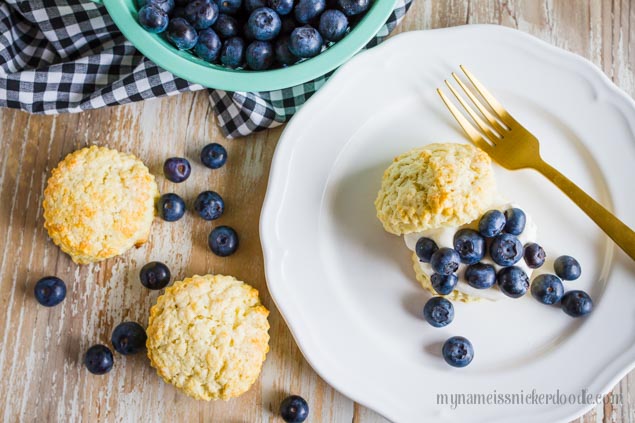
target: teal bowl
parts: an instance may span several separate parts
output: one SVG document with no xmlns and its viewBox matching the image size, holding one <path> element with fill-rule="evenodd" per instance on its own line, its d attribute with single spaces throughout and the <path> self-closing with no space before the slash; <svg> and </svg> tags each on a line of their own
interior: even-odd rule
<svg viewBox="0 0 635 423">
<path fill-rule="evenodd" d="M 137 9 L 134 0 L 92 0 L 98 3 L 103 3 L 114 22 L 128 40 L 145 56 L 162 68 L 188 81 L 208 87 L 230 91 L 268 91 L 296 86 L 321 76 L 335 69 L 349 59 L 369 42 L 387 20 L 393 9 L 396 0 L 376 0 L 364 17 L 346 37 L 315 57 L 288 67 L 263 71 L 236 70 L 209 63 L 188 52 L 180 51 L 167 42 L 162 36 L 145 31 L 137 22 Z"/>
</svg>

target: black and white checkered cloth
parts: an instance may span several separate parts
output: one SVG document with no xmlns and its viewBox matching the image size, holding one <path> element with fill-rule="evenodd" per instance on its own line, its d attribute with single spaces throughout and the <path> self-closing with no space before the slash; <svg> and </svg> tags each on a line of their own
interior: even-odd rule
<svg viewBox="0 0 635 423">
<path fill-rule="evenodd" d="M 190 83 L 160 68 L 141 54 L 124 38 L 110 18 L 105 8 L 88 0 L 0 0 L 0 107 L 16 108 L 33 113 L 52 114 L 81 111 L 204 89 L 201 85 Z M 252 93 L 209 90 L 211 100 L 220 128 L 226 137 L 233 138 L 247 135 L 253 132 L 277 126 L 289 120 L 308 98 L 327 81 L 330 74 L 295 87 L 269 92 Z M 410 6 L 413 0 L 397 0 L 395 9 L 384 26 L 367 47 L 371 47 L 385 39 L 401 20 Z"/>
</svg>

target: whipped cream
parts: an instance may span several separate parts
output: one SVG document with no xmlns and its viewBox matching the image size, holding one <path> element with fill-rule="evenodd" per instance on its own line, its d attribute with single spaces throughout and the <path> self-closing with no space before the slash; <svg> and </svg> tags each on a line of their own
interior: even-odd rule
<svg viewBox="0 0 635 423">
<path fill-rule="evenodd" d="M 437 228 L 419 232 L 405 234 L 404 239 L 408 248 L 414 252 L 417 242 L 422 236 L 433 240 L 439 248 L 444 247 L 453 248 L 453 242 L 455 233 L 460 229 L 467 228 L 477 230 L 480 217 L 475 220 L 467 224 L 461 226 Z M 496 284 L 492 287 L 487 289 L 479 289 L 471 287 L 465 280 L 464 273 L 467 266 L 466 264 L 461 263 L 457 272 L 459 280 L 455 290 L 471 296 L 496 301 L 505 298 L 510 298 L 501 292 Z M 505 203 L 488 208 L 488 210 L 496 209 L 503 212 L 508 209 L 513 208 L 519 208 L 525 212 L 526 220 L 525 228 L 521 234 L 517 237 L 523 246 L 531 242 L 536 242 L 537 234 L 537 227 L 531 216 L 519 205 L 512 203 Z M 525 261 L 522 259 L 514 265 L 522 269 L 530 278 L 533 270 L 526 265 Z M 485 256 L 480 262 L 493 265 L 497 272 L 503 267 L 495 263 L 490 257 L 487 251 Z M 423 272 L 429 276 L 434 273 L 430 263 L 419 262 L 419 264 Z M 489 250 L 489 239 L 486 246 Z"/>
</svg>

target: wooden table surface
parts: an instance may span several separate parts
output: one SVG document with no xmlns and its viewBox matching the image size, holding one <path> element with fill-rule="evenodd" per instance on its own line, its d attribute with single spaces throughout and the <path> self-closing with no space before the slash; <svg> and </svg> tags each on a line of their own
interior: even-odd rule
<svg viewBox="0 0 635 423">
<path fill-rule="evenodd" d="M 319 378 L 304 360 L 266 289 L 258 230 L 259 214 L 266 188 L 271 158 L 282 129 L 278 128 L 238 140 L 224 140 L 216 126 L 206 93 L 202 92 L 78 114 L 57 116 L 32 116 L 22 112 L 0 110 L 0 137 L 3 147 L 0 163 L 0 240 L 2 246 L 0 270 L 0 421 L 68 422 L 77 421 L 153 421 L 246 422 L 281 421 L 275 414 L 280 401 L 290 393 L 302 394 L 310 403 L 312 422 L 383 422 L 384 418 L 344 397 Z M 108 344 L 112 329 L 123 320 L 134 320 L 146 325 L 149 310 L 159 293 L 146 290 L 138 281 L 139 268 L 151 259 L 167 262 L 176 278 L 214 272 L 234 275 L 259 289 L 264 303 L 271 311 L 271 349 L 258 382 L 243 397 L 227 402 L 201 402 L 190 399 L 159 379 L 143 354 L 133 357 L 115 356 L 115 367 L 107 376 L 91 376 L 80 363 L 84 351 L 95 342 Z M 241 236 L 241 248 L 232 258 L 217 258 L 207 250 L 206 238 L 212 225 L 189 215 L 175 224 L 156 220 L 149 243 L 144 247 L 98 264 L 78 266 L 50 242 L 43 227 L 41 202 L 47 176 L 59 160 L 72 150 L 95 143 L 138 154 L 158 176 L 164 158 L 183 155 L 193 162 L 193 175 L 186 183 L 175 185 L 157 176 L 161 192 L 176 192 L 189 201 L 205 188 L 219 191 L 227 201 L 227 211 L 221 222 L 235 227 Z M 397 32 L 478 23 L 491 23 L 514 27 L 590 59 L 632 97 L 635 93 L 635 0 L 552 0 L 500 1 L 470 0 L 417 0 Z M 622 395 L 623 404 L 598 406 L 578 422 L 635 422 L 635 372 L 631 372 L 612 391 Z M 50 309 L 39 306 L 33 298 L 33 285 L 41 276 L 54 274 L 67 281 L 68 297 L 61 305 Z M 229 163 L 217 172 L 205 169 L 196 158 L 203 145 L 215 140 L 228 147 Z"/>
</svg>

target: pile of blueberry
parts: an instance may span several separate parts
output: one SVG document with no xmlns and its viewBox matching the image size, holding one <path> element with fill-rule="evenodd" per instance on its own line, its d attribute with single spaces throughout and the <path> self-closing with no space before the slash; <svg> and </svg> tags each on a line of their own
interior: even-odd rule
<svg viewBox="0 0 635 423">
<path fill-rule="evenodd" d="M 512 298 L 522 297 L 529 289 L 533 297 L 540 302 L 547 305 L 560 304 L 561 309 L 570 316 L 579 317 L 589 314 L 592 310 L 593 304 L 589 294 L 580 290 L 572 290 L 565 293 L 562 280 L 575 280 L 581 276 L 581 265 L 571 256 L 559 256 L 554 263 L 555 274 L 542 274 L 533 279 L 530 290 L 529 278 L 523 269 L 515 265 L 523 258 L 529 268 L 536 269 L 544 264 L 546 256 L 544 249 L 536 243 L 528 243 L 524 247 L 517 237 L 525 230 L 526 214 L 519 208 L 510 208 L 504 213 L 498 210 L 490 210 L 481 217 L 478 226 L 478 231 L 471 229 L 461 229 L 454 234 L 453 248 L 444 247 L 439 248 L 433 240 L 425 237 L 420 238 L 417 242 L 415 251 L 420 261 L 429 263 L 434 272 L 430 279 L 433 289 L 440 295 L 451 294 L 458 282 L 457 271 L 461 262 L 467 265 L 464 275 L 466 283 L 475 289 L 488 289 L 497 284 L 502 293 Z M 471 342 L 463 337 L 452 337 L 445 342 L 442 349 L 443 356 L 447 363 L 455 367 L 465 367 L 473 360 L 474 352 Z M 454 317 L 454 308 L 450 301 L 442 297 L 433 297 L 424 305 L 423 316 L 433 327 L 443 327 L 451 323 Z M 488 251 L 492 261 L 503 267 L 497 272 L 493 265 L 481 262 Z"/>
<path fill-rule="evenodd" d="M 314 57 L 331 44 L 340 40 L 347 34 L 351 27 L 370 8 L 371 0 L 139 0 L 138 22 L 143 28 L 152 33 L 164 33 L 168 41 L 180 50 L 190 50 L 205 61 L 223 65 L 230 68 L 248 68 L 254 70 L 264 70 L 275 67 L 289 66 L 301 60 Z"/>
<path fill-rule="evenodd" d="M 212 252 L 221 257 L 229 256 L 237 250 L 239 244 L 237 232 L 229 226 L 218 226 L 213 229 L 208 237 L 208 245 Z M 216 220 L 222 216 L 226 205 L 221 195 L 214 191 L 204 191 L 198 195 L 193 204 L 194 211 L 202 218 L 209 221 Z M 166 221 L 172 222 L 180 219 L 184 216 L 186 209 L 185 201 L 178 195 L 174 193 L 166 193 L 160 197 L 157 205 L 159 216 Z M 188 179 L 191 173 L 191 165 L 187 159 L 178 157 L 166 159 L 163 168 L 164 176 L 169 180 L 176 183 L 180 183 Z M 205 146 L 201 152 L 201 162 L 207 167 L 213 169 L 221 168 L 227 161 L 227 151 L 223 146 L 217 143 L 212 143 Z"/>
</svg>

